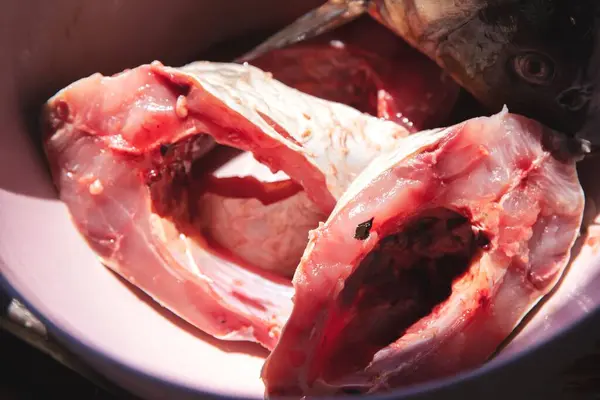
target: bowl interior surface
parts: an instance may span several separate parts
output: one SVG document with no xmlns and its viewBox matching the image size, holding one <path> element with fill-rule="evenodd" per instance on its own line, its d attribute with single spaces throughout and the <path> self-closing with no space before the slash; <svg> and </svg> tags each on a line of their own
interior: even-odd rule
<svg viewBox="0 0 600 400">
<path fill-rule="evenodd" d="M 41 104 L 57 90 L 75 80 L 98 71 L 108 74 L 158 59 L 175 67 L 192 60 L 214 43 L 259 29 L 275 29 L 321 1 L 299 1 L 283 8 L 274 0 L 258 0 L 235 11 L 208 1 L 117 0 L 110 2 L 81 2 L 74 0 L 55 3 L 32 1 L 26 5 L 13 1 L 0 16 L 0 46 L 4 49 L 4 61 L 0 67 L 0 118 L 4 124 L 0 133 L 4 144 L 0 148 L 0 267 L 5 281 L 51 324 L 96 352 L 141 373 L 198 391 L 237 396 L 262 397 L 263 389 L 259 374 L 266 352 L 257 345 L 217 341 L 203 334 L 162 309 L 99 263 L 72 225 L 66 208 L 58 199 L 46 167 L 35 122 Z M 541 307 L 526 327 L 500 354 L 499 359 L 512 359 L 533 345 L 547 340 L 576 321 L 600 303 L 600 263 L 594 238 L 582 237 L 575 262 L 553 297 Z M 594 199 L 600 205 L 600 184 L 590 172 L 598 169 L 598 162 L 590 161 L 581 176 L 592 208 Z M 595 217 L 595 207 L 588 212 Z"/>
</svg>

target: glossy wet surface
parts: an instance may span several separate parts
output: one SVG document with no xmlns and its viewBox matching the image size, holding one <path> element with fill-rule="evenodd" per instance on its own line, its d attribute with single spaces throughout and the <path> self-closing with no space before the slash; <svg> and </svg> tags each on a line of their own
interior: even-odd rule
<svg viewBox="0 0 600 400">
<path fill-rule="evenodd" d="M 367 255 L 347 282 L 338 299 L 340 315 L 335 324 L 340 326 L 326 338 L 324 346 L 329 343 L 331 354 L 328 369 L 333 377 L 366 364 L 370 361 L 376 351 L 387 346 L 400 336 L 413 324 L 430 313 L 450 296 L 452 282 L 466 272 L 471 263 L 471 259 L 485 244 L 466 218 L 450 210 L 441 208 L 430 210 L 417 217 L 397 232 L 383 238 L 376 249 Z M 349 352 L 350 347 L 356 350 Z"/>
</svg>

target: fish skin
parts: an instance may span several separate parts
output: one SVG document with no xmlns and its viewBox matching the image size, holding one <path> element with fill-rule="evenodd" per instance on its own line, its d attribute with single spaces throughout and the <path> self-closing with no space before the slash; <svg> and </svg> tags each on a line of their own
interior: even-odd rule
<svg viewBox="0 0 600 400">
<path fill-rule="evenodd" d="M 547 129 L 535 121 L 504 111 L 489 117 L 479 117 L 448 128 L 425 131 L 407 137 L 398 151 L 379 157 L 361 173 L 340 199 L 327 221 L 314 231 L 293 280 L 295 289 L 294 308 L 278 344 L 267 360 L 262 372 L 267 397 L 290 396 L 317 396 L 343 393 L 346 388 L 363 393 L 374 393 L 459 373 L 482 365 L 536 303 L 554 287 L 566 268 L 573 244 L 578 236 L 584 210 L 584 195 L 577 175 L 575 159 L 553 157 L 556 147 L 546 147 L 547 136 L 564 136 Z M 458 212 L 489 237 L 489 242 L 472 260 L 466 273 L 453 280 L 451 294 L 428 314 L 411 325 L 387 345 L 377 345 L 366 361 L 356 361 L 352 356 L 373 341 L 371 323 L 355 321 L 351 332 L 345 329 L 359 315 L 368 319 L 369 314 L 343 302 L 341 295 L 362 261 L 388 235 L 408 218 L 434 207 L 442 207 Z M 371 220 L 368 238 L 358 241 L 353 235 L 357 226 Z M 355 340 L 362 330 L 366 332 L 360 342 L 364 346 L 344 345 L 344 339 Z M 351 370 L 344 370 L 350 362 L 358 363 Z"/>
<path fill-rule="evenodd" d="M 567 0 L 514 1 L 510 0 L 373 0 L 370 9 L 371 15 L 398 34 L 449 72 L 455 80 L 495 114 L 506 104 L 512 112 L 537 120 L 554 129 L 573 136 L 577 135 L 600 145 L 597 118 L 598 107 L 594 87 L 600 77 L 597 71 L 600 46 L 596 46 L 599 23 L 597 19 L 600 3 L 593 0 L 572 1 Z M 537 64 L 546 66 L 534 73 Z"/>
</svg>

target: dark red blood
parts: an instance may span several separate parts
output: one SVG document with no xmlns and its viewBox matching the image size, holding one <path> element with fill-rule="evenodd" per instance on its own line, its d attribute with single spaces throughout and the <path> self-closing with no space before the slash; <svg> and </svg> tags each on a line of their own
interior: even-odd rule
<svg viewBox="0 0 600 400">
<path fill-rule="evenodd" d="M 261 270 L 223 246 L 207 232 L 197 218 L 200 214 L 199 201 L 205 194 L 210 193 L 228 198 L 245 199 L 256 199 L 266 206 L 286 199 L 304 190 L 301 185 L 290 179 L 272 182 L 263 182 L 252 176 L 215 177 L 211 172 L 240 153 L 239 151 L 229 151 L 224 148 L 219 148 L 207 155 L 197 151 L 202 142 L 202 136 L 194 136 L 169 144 L 167 151 L 163 145 L 154 150 L 155 165 L 144 173 L 143 179 L 149 190 L 153 212 L 162 217 L 170 220 L 178 230 L 204 244 L 204 248 L 222 259 L 244 267 L 256 274 L 263 275 Z M 251 299 L 238 299 L 256 308 L 260 305 L 249 304 Z"/>
<path fill-rule="evenodd" d="M 366 113 L 400 123 L 413 131 L 439 126 L 448 117 L 453 105 L 458 98 L 459 88 L 435 63 L 411 47 L 393 33 L 369 18 L 365 17 L 332 32 L 304 42 L 270 52 L 252 61 L 253 65 L 272 73 L 275 78 L 301 91 L 321 98 L 346 104 Z"/>
<path fill-rule="evenodd" d="M 269 183 L 260 182 L 253 177 L 245 177 L 217 178 L 212 175 L 195 175 L 186 170 L 183 164 L 187 161 L 193 163 L 189 170 L 194 170 L 194 163 L 202 165 L 211 165 L 216 168 L 218 162 L 227 161 L 229 157 L 221 157 L 219 151 L 196 160 L 189 154 L 190 144 L 195 138 L 190 138 L 171 145 L 170 157 L 165 157 L 164 164 L 160 163 L 148 173 L 155 177 L 150 182 L 146 179 L 152 202 L 151 206 L 154 213 L 171 221 L 179 231 L 201 243 L 206 250 L 224 260 L 243 267 L 255 274 L 266 277 L 265 273 L 216 241 L 199 223 L 197 218 L 199 214 L 198 201 L 205 193 L 219 194 L 227 197 L 244 198 L 255 198 L 264 203 L 275 202 L 293 195 L 303 188 L 291 180 Z M 252 299 L 248 298 L 242 299 L 239 292 L 231 292 L 235 297 L 256 308 L 265 306 L 257 304 L 252 304 Z"/>
<path fill-rule="evenodd" d="M 190 196 L 197 199 L 204 193 L 211 193 L 229 198 L 246 199 L 255 198 L 265 205 L 271 204 L 288 198 L 303 190 L 301 185 L 290 179 L 272 182 L 263 182 L 252 176 L 217 177 L 209 173 L 240 152 L 229 152 L 223 157 L 220 151 L 216 151 L 207 156 L 202 152 L 196 154 L 199 144 L 202 145 L 202 136 L 194 136 L 169 145 L 161 145 L 156 152 L 156 165 L 145 172 L 144 180 L 150 188 L 155 210 L 160 216 L 165 216 L 175 209 Z"/>
<path fill-rule="evenodd" d="M 488 292 L 486 291 L 482 291 L 478 294 L 480 295 L 478 302 L 479 302 L 479 307 L 482 309 L 487 308 L 490 304 L 490 297 Z"/>
<path fill-rule="evenodd" d="M 435 308 L 450 296 L 452 283 L 467 271 L 473 254 L 479 248 L 478 233 L 473 231 L 469 222 L 464 217 L 445 209 L 437 209 L 420 216 L 406 225 L 400 232 L 383 238 L 377 248 L 365 257 L 355 272 L 347 279 L 338 299 L 337 307 L 326 323 L 327 335 L 322 339 L 312 363 L 324 366 L 320 373 L 328 382 L 364 367 L 377 351 L 393 342 L 417 321 L 433 312 Z M 483 293 L 480 301 L 486 301 Z"/>
<path fill-rule="evenodd" d="M 321 98 L 346 104 L 372 115 L 378 116 L 377 91 L 381 84 L 368 60 L 357 52 L 352 55 L 350 48 L 342 49 L 325 44 L 299 44 L 286 49 L 278 50 L 268 54 L 251 63 L 274 74 L 274 78 L 301 91 Z"/>
<path fill-rule="evenodd" d="M 532 167 L 532 160 L 524 157 L 525 158 L 518 159 L 517 162 L 517 167 L 522 171 L 529 171 Z"/>
<path fill-rule="evenodd" d="M 150 169 L 142 173 L 143 175 L 143 180 L 145 184 L 149 186 L 155 183 L 160 181 L 161 177 L 161 176 L 159 171 L 153 168 Z"/>
</svg>

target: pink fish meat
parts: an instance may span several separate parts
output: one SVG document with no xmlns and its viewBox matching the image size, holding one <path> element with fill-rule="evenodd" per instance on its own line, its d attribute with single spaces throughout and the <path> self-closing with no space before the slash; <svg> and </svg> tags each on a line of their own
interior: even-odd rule
<svg viewBox="0 0 600 400">
<path fill-rule="evenodd" d="M 293 289 L 288 277 L 293 274 L 308 240 L 308 232 L 325 219 L 349 184 L 376 155 L 395 148 L 408 131 L 399 125 L 360 112 L 348 106 L 320 99 L 286 86 L 259 69 L 248 65 L 200 62 L 173 69 L 156 61 L 107 78 L 98 73 L 73 83 L 52 97 L 46 106 L 47 135 L 44 143 L 54 180 L 78 230 L 104 264 L 182 318 L 211 335 L 222 339 L 255 341 L 271 349 L 291 311 Z M 244 151 L 246 170 L 238 166 L 239 157 L 214 164 L 224 154 L 222 145 L 215 148 L 215 143 Z"/>
<path fill-rule="evenodd" d="M 304 92 L 322 98 L 347 104 L 360 111 L 399 123 L 412 132 L 437 127 L 445 122 L 458 98 L 459 87 L 449 75 L 426 56 L 413 48 L 391 31 L 371 18 L 366 16 L 340 28 L 308 40 L 280 49 L 269 52 L 248 62 L 266 71 L 272 72 L 275 78 L 286 84 Z"/>
<path fill-rule="evenodd" d="M 560 151 L 565 139 L 534 121 L 510 113 L 505 109 L 497 115 L 472 119 L 448 128 L 419 132 L 404 139 L 396 151 L 378 158 L 358 176 L 338 202 L 326 222 L 314 230 L 293 280 L 295 291 L 293 311 L 273 352 L 266 361 L 262 375 L 269 396 L 327 395 L 341 393 L 372 393 L 454 374 L 483 364 L 536 302 L 553 288 L 566 266 L 583 217 L 584 198 L 575 167 L 575 159 Z"/>
</svg>

